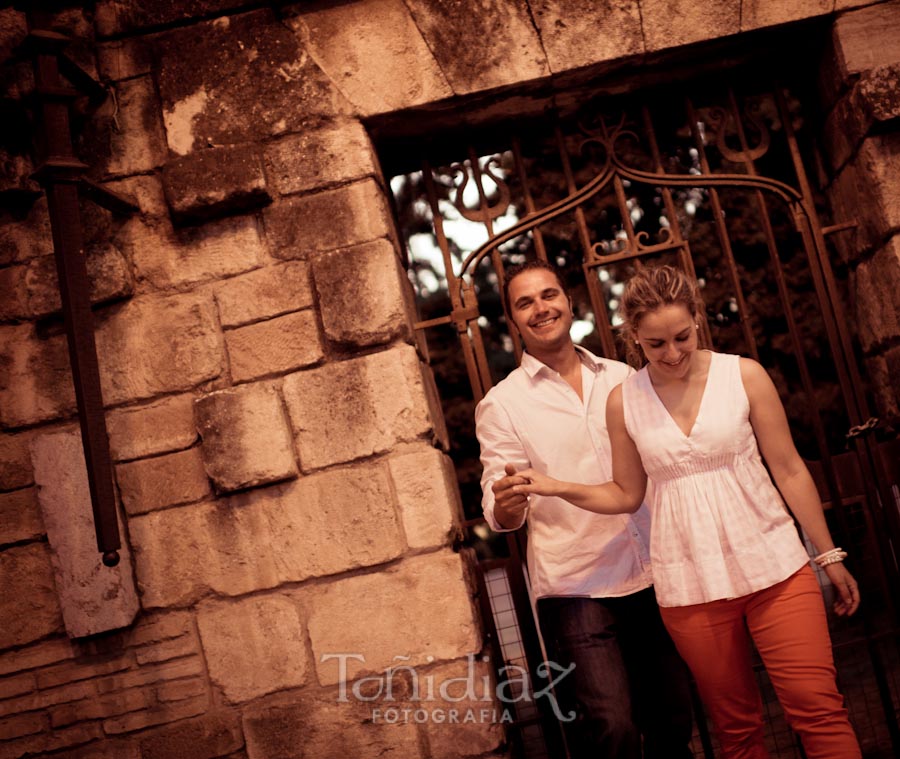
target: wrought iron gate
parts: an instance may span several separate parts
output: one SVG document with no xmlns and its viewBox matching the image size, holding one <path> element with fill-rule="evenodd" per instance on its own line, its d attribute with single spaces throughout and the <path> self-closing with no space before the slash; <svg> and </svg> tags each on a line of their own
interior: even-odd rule
<svg viewBox="0 0 900 759">
<path fill-rule="evenodd" d="M 900 546 L 899 443 L 880 433 L 872 416 L 826 240 L 828 235 L 853 229 L 853 219 L 823 227 L 818 219 L 822 204 L 803 167 L 815 157 L 800 103 L 787 88 L 776 85 L 767 90 L 709 89 L 702 102 L 671 91 L 644 98 L 590 101 L 573 113 L 517 125 L 468 148 L 468 154 L 438 169 L 426 160 L 420 170 L 392 179 L 399 223 L 408 243 L 410 271 L 424 318 L 416 326 L 426 334 L 445 404 L 471 533 L 484 539 L 478 547 L 489 569 L 505 568 L 516 602 L 522 639 L 535 641 L 524 654 L 534 668 L 540 659 L 517 543 L 508 547 L 508 558 L 498 560 L 480 518 L 477 455 L 470 419 L 475 402 L 519 360 L 520 348 L 507 332 L 499 298 L 506 266 L 534 256 L 560 264 L 575 295 L 576 340 L 603 356 L 618 357 L 616 304 L 629 268 L 650 260 L 675 263 L 699 279 L 707 304 L 705 331 L 716 349 L 752 356 L 767 367 L 779 386 L 801 451 L 815 475 L 836 540 L 851 552 L 851 567 L 861 583 L 864 602 L 855 620 L 831 620 L 839 678 L 866 756 L 900 756 L 900 742 L 895 703 L 900 700 L 900 656 L 898 652 L 898 550 Z M 801 756 L 770 696 L 769 743 L 775 757 Z M 539 724 L 552 745 L 555 725 L 534 715 L 521 715 L 515 739 Z M 558 746 L 542 754 L 521 739 L 521 755 L 563 756 Z M 697 755 L 713 756 L 709 737 L 702 730 L 697 739 Z M 495 643 L 504 643 L 503 628 L 492 628 Z M 499 618 L 485 605 L 487 621 Z"/>
</svg>

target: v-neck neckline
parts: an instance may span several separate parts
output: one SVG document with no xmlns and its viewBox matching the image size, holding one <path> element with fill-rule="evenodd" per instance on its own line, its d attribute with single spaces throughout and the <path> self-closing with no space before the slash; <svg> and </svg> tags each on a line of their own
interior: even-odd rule
<svg viewBox="0 0 900 759">
<path fill-rule="evenodd" d="M 650 375 L 649 366 L 647 368 L 647 381 L 656 400 L 662 408 L 665 414 L 672 424 L 678 431 L 684 439 L 690 441 L 703 411 L 705 401 L 710 383 L 710 378 L 712 374 L 715 352 L 709 350 L 710 356 L 710 360 L 707 369 L 707 374 L 697 410 L 688 432 L 685 432 L 674 417 L 657 392 Z"/>
</svg>

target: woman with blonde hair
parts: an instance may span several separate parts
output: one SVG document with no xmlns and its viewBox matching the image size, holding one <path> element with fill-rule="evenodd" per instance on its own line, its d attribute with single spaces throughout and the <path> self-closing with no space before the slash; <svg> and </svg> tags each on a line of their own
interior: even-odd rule
<svg viewBox="0 0 900 759">
<path fill-rule="evenodd" d="M 518 491 L 560 497 L 586 510 L 604 514 L 631 513 L 640 506 L 650 479 L 648 498 L 652 513 L 651 560 L 657 597 L 665 625 L 693 675 L 716 728 L 724 756 L 730 759 L 762 759 L 768 755 L 764 745 L 761 701 L 751 666 L 750 637 L 760 654 L 791 727 L 800 735 L 808 759 L 852 759 L 862 756 L 835 681 L 835 670 L 821 591 L 787 506 L 820 553 L 813 560 L 822 567 L 837 591 L 836 614 L 853 614 L 859 605 L 858 585 L 842 563 L 847 554 L 833 544 L 813 480 L 795 447 L 777 390 L 765 370 L 755 360 L 699 349 L 699 320 L 704 313 L 697 285 L 676 267 L 644 267 L 628 282 L 622 300 L 630 348 L 639 348 L 647 364 L 611 392 L 607 404 L 607 424 L 613 452 L 613 481 L 599 485 L 563 483 L 531 468 L 517 473 L 529 480 Z"/>
</svg>

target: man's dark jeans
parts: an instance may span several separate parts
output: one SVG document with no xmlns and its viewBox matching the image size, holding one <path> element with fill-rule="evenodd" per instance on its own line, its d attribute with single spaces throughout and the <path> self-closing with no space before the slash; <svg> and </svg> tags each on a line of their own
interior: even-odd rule
<svg viewBox="0 0 900 759">
<path fill-rule="evenodd" d="M 549 658 L 564 667 L 575 664 L 575 670 L 555 685 L 561 712 L 565 715 L 574 709 L 577 718 L 564 726 L 571 759 L 640 759 L 643 735 L 643 759 L 689 759 L 692 724 L 688 672 L 663 625 L 652 587 L 624 597 L 600 599 L 572 597 L 546 598 L 538 600 L 538 615 Z"/>
</svg>

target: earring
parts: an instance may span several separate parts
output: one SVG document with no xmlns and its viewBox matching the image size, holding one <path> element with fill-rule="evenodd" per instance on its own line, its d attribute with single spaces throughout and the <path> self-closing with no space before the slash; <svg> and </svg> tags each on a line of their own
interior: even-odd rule
<svg viewBox="0 0 900 759">
<path fill-rule="evenodd" d="M 695 329 L 699 330 L 699 324 L 695 324 Z"/>
<path fill-rule="evenodd" d="M 640 345 L 639 341 L 637 340 L 635 340 L 634 343 L 636 345 Z"/>
</svg>

